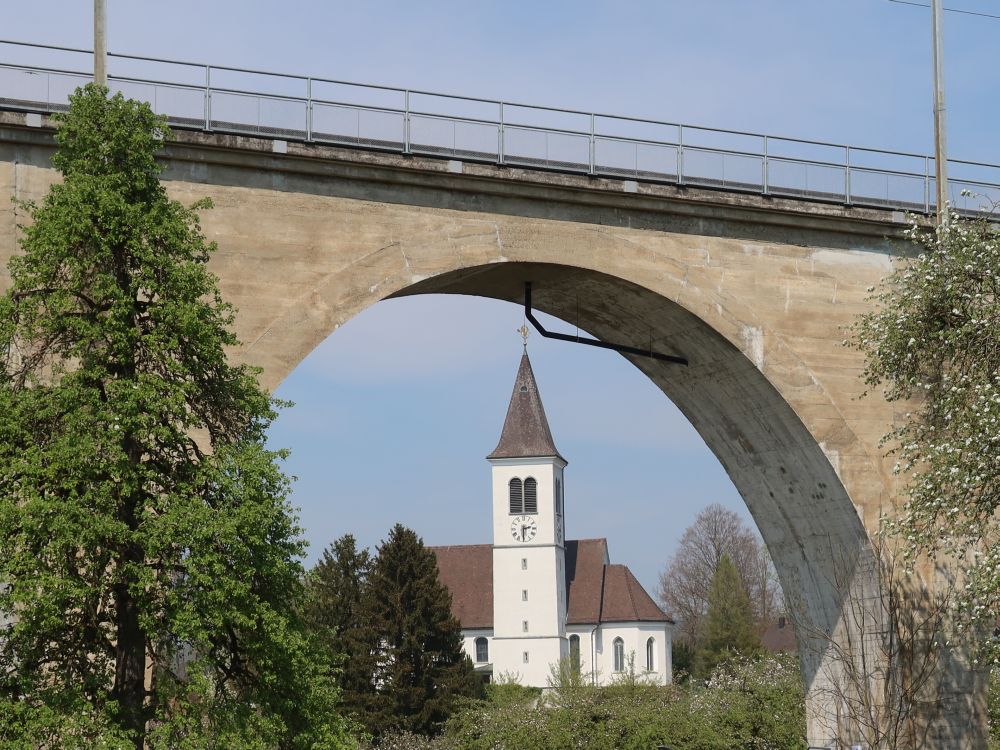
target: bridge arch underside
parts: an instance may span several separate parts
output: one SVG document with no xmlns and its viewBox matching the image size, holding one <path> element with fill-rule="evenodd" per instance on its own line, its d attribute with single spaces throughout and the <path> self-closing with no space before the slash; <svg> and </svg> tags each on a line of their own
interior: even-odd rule
<svg viewBox="0 0 1000 750">
<path fill-rule="evenodd" d="M 842 581 L 852 579 L 856 568 L 869 569 L 869 540 L 854 503 L 821 447 L 779 392 L 738 348 L 700 319 L 665 297 L 621 279 L 589 270 L 548 264 L 504 263 L 454 271 L 414 284 L 391 296 L 398 297 L 428 293 L 466 294 L 523 303 L 524 282 L 533 283 L 532 307 L 569 322 L 603 341 L 646 346 L 652 341 L 655 350 L 688 357 L 688 367 L 633 355 L 623 355 L 679 407 L 720 461 L 747 504 L 774 559 L 784 590 L 800 598 L 816 625 L 831 633 L 841 615 Z"/>
<path fill-rule="evenodd" d="M 523 304 L 525 281 L 533 284 L 533 308 L 567 321 L 603 341 L 647 346 L 650 341 L 657 351 L 684 355 L 691 363 L 686 367 L 628 354 L 627 358 L 681 409 L 723 465 L 748 507 L 771 553 L 786 597 L 806 614 L 812 634 L 801 628 L 798 632 L 803 678 L 807 693 L 810 742 L 826 745 L 835 737 L 834 718 L 838 712 L 828 687 L 828 644 L 819 633 L 834 634 L 842 627 L 845 596 L 869 589 L 871 570 L 871 545 L 861 514 L 823 448 L 782 394 L 740 348 L 706 322 L 663 295 L 616 276 L 589 269 L 556 264 L 503 261 L 446 271 L 393 289 L 398 282 L 382 277 L 370 285 L 354 284 L 346 302 L 354 314 L 383 298 L 435 293 L 474 295 Z M 316 340 L 291 346 L 307 353 L 339 324 L 327 330 L 310 326 L 298 329 Z M 850 426 L 844 423 L 841 433 L 851 435 Z"/>
</svg>

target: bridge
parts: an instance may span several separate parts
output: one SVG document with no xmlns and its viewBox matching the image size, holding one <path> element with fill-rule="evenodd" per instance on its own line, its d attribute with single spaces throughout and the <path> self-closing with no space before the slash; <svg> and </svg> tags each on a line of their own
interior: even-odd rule
<svg viewBox="0 0 1000 750">
<path fill-rule="evenodd" d="M 290 74 L 113 53 L 108 59 L 123 72 L 108 77 L 109 89 L 150 103 L 173 127 L 369 149 L 638 180 L 834 202 L 850 206 L 889 207 L 927 215 L 937 209 L 934 156 L 599 113 Z M 0 107 L 50 114 L 65 109 L 69 92 L 90 80 L 91 50 L 0 40 L 0 85 Z M 948 160 L 950 203 L 959 211 L 978 212 L 1000 200 L 1000 165 L 961 160 Z"/>
<path fill-rule="evenodd" d="M 169 83 L 133 76 L 112 78 L 115 87 L 151 102 L 179 128 L 164 149 L 164 180 L 171 195 L 187 204 L 207 195 L 216 205 L 203 216 L 203 228 L 220 249 L 211 262 L 226 298 L 237 306 L 238 360 L 262 366 L 262 383 L 273 390 L 315 347 L 352 316 L 387 297 L 427 293 L 474 294 L 522 304 L 526 281 L 532 283 L 532 304 L 601 340 L 642 345 L 689 360 L 687 368 L 631 353 L 626 357 L 683 411 L 719 459 L 749 507 L 775 562 L 786 595 L 813 625 L 799 631 L 810 745 L 829 746 L 848 738 L 836 687 L 844 669 L 830 643 L 851 636 L 851 608 L 875 591 L 872 535 L 902 489 L 878 441 L 902 414 L 877 396 L 863 397 L 861 354 L 842 345 L 846 327 L 870 306 L 867 288 L 879 282 L 907 249 L 901 237 L 911 212 L 933 211 L 933 175 L 924 156 L 922 171 L 892 170 L 879 160 L 907 156 L 845 147 L 843 163 L 789 155 L 778 147 L 830 145 L 704 129 L 704 136 L 762 139 L 759 153 L 695 140 L 695 128 L 677 125 L 673 141 L 613 129 L 666 124 L 538 108 L 539 116 L 584 117 L 585 129 L 526 120 L 526 106 L 444 96 L 440 107 L 499 107 L 494 119 L 428 109 L 425 102 L 438 94 L 364 87 L 365 96 L 402 96 L 401 108 L 320 95 L 322 86 L 350 84 L 282 76 L 275 87 L 305 84 L 304 95 L 221 86 L 220 76 L 265 74 L 205 66 L 198 83 Z M 15 252 L 21 209 L 1 196 L 39 200 L 58 176 L 51 167 L 54 128 L 47 115 L 65 105 L 65 94 L 87 78 L 83 72 L 10 63 L 0 68 L 0 128 L 0 266 Z M 957 647 L 945 653 L 942 685 L 928 711 L 930 747 L 984 748 L 984 682 Z M 997 185 L 959 172 L 959 184 L 987 196 Z"/>
</svg>

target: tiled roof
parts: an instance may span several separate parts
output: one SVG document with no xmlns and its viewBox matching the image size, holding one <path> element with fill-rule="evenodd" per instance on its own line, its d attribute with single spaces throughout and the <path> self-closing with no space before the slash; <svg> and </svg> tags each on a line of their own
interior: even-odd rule
<svg viewBox="0 0 1000 750">
<path fill-rule="evenodd" d="M 606 539 L 567 540 L 565 549 L 568 607 L 567 624 L 596 624 L 600 622 L 638 622 L 642 621 L 673 622 L 659 608 L 626 566 L 609 564 Z M 441 579 L 452 593 L 452 611 L 464 629 L 493 628 L 493 591 L 492 546 L 488 544 L 429 548 L 436 554 Z"/>
<path fill-rule="evenodd" d="M 429 548 L 435 553 L 441 581 L 448 587 L 452 596 L 452 612 L 464 629 L 493 628 L 493 558 L 491 545 L 459 545 Z"/>
<path fill-rule="evenodd" d="M 761 642 L 764 648 L 771 652 L 797 653 L 798 649 L 794 626 L 784 617 L 780 617 L 778 621 L 770 624 L 761 637 Z"/>
<path fill-rule="evenodd" d="M 528 356 L 525 352 L 521 359 L 507 413 L 498 445 L 487 458 L 558 457 L 564 461 L 556 449 L 546 417 Z"/>
<path fill-rule="evenodd" d="M 566 578 L 568 603 L 567 624 L 595 623 L 599 622 L 602 604 L 603 572 L 608 559 L 607 543 L 605 539 L 589 539 L 585 540 L 567 540 L 565 548 Z"/>
<path fill-rule="evenodd" d="M 606 565 L 604 571 L 603 596 L 601 610 L 601 622 L 628 622 L 645 621 L 672 622 L 646 592 L 626 565 Z"/>
</svg>

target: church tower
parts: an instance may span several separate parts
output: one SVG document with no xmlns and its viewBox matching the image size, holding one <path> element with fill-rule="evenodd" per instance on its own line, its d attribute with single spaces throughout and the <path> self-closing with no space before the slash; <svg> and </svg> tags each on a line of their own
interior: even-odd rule
<svg viewBox="0 0 1000 750">
<path fill-rule="evenodd" d="M 499 443 L 487 458 L 492 467 L 493 523 L 493 663 L 497 674 L 507 672 L 519 675 L 523 684 L 545 685 L 550 666 L 568 654 L 566 635 L 567 596 L 566 587 L 563 473 L 567 463 L 555 447 L 527 353 L 521 359 Z"/>
</svg>

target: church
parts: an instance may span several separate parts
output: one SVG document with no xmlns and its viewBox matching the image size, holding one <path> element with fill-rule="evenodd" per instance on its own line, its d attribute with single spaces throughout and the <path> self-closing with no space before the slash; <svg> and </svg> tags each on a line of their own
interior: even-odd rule
<svg viewBox="0 0 1000 750">
<path fill-rule="evenodd" d="M 671 648 L 672 620 L 666 616 L 625 565 L 610 563 L 607 539 L 565 539 L 564 473 L 567 463 L 554 444 L 527 352 L 521 359 L 499 443 L 487 458 L 492 468 L 492 544 L 433 547 L 442 581 L 452 593 L 452 612 L 461 624 L 464 648 L 478 672 L 491 679 L 513 679 L 525 686 L 548 687 L 552 667 L 569 658 L 587 683 L 603 686 L 632 671 L 647 683 L 666 684 L 672 681 Z"/>
</svg>

